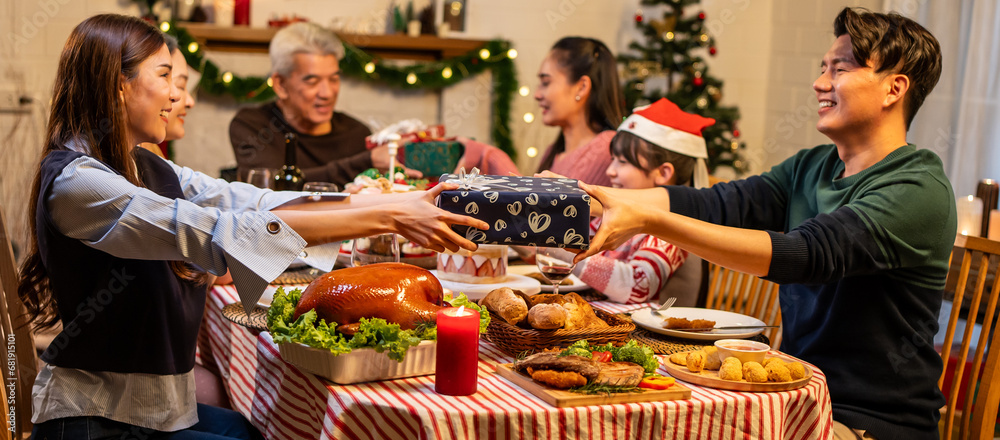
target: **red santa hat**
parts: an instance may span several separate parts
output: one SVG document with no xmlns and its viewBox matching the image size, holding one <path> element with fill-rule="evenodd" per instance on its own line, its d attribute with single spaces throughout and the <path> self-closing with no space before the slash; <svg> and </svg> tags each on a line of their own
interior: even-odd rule
<svg viewBox="0 0 1000 440">
<path fill-rule="evenodd" d="M 633 114 L 626 118 L 617 130 L 631 133 L 658 147 L 696 158 L 697 160 L 693 178 L 693 183 L 696 188 L 708 187 L 708 174 L 705 160 L 708 156 L 705 142 L 701 130 L 714 124 L 715 120 L 683 111 L 675 104 L 664 97 L 652 104 L 634 109 Z"/>
</svg>

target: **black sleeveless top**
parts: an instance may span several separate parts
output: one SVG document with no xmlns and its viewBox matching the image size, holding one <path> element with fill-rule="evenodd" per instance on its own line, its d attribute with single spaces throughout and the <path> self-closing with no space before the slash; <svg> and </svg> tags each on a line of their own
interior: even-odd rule
<svg viewBox="0 0 1000 440">
<path fill-rule="evenodd" d="M 36 215 L 36 227 L 40 256 L 45 267 L 64 329 L 41 356 L 44 361 L 54 366 L 94 371 L 169 375 L 190 372 L 194 367 L 196 340 L 206 301 L 206 286 L 182 280 L 174 274 L 168 261 L 124 259 L 89 247 L 80 241 L 63 235 L 56 229 L 46 202 L 50 195 L 53 182 L 66 165 L 85 154 L 71 151 L 56 151 L 48 154 L 41 162 L 41 183 Z M 154 154 L 137 147 L 132 153 L 145 186 L 165 198 L 184 199 L 178 178 L 170 166 Z M 131 246 L 140 247 L 143 243 L 132 243 Z"/>
</svg>

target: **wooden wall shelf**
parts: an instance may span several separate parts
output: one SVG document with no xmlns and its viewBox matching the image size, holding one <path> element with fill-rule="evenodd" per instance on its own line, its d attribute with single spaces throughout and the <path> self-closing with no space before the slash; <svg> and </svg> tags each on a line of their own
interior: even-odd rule
<svg viewBox="0 0 1000 440">
<path fill-rule="evenodd" d="M 410 37 L 403 35 L 377 35 L 337 34 L 342 40 L 376 56 L 387 59 L 399 59 L 429 61 L 452 58 L 482 47 L 488 41 L 484 40 L 443 38 L 429 35 L 422 35 L 418 37 Z M 180 23 L 179 25 L 189 32 L 202 46 L 211 51 L 254 53 L 268 53 L 268 44 L 279 28 L 222 27 L 204 23 Z"/>
</svg>

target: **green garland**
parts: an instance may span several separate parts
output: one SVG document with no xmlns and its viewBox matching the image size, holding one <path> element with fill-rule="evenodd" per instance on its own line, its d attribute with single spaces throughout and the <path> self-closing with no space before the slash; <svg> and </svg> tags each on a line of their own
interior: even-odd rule
<svg viewBox="0 0 1000 440">
<path fill-rule="evenodd" d="M 513 60 L 517 55 L 507 40 L 493 40 L 486 43 L 482 48 L 451 59 L 404 66 L 394 66 L 346 42 L 344 59 L 340 60 L 341 74 L 346 77 L 387 84 L 406 90 L 446 88 L 488 70 L 493 74 L 491 135 L 496 145 L 515 160 L 517 155 L 511 138 L 510 121 L 511 104 L 517 88 L 516 72 Z M 214 63 L 206 58 L 201 47 L 190 33 L 171 22 L 164 22 L 159 26 L 165 32 L 176 37 L 189 65 L 197 67 L 202 76 L 199 86 L 200 90 L 212 95 L 229 95 L 241 102 L 260 102 L 274 99 L 275 95 L 267 77 L 255 76 L 242 77 L 223 71 Z"/>
</svg>

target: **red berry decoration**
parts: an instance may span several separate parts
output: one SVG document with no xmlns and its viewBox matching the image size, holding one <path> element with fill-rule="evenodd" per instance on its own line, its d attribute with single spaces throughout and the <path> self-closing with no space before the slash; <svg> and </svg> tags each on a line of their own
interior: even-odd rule
<svg viewBox="0 0 1000 440">
<path fill-rule="evenodd" d="M 710 55 L 715 56 L 717 52 L 717 49 L 713 46 L 714 47 L 710 47 L 709 50 Z"/>
<path fill-rule="evenodd" d="M 733 130 L 733 136 L 735 137 L 739 137 L 740 135 L 740 131 L 738 129 L 734 129 L 736 130 Z"/>
<path fill-rule="evenodd" d="M 643 18 L 642 14 L 637 13 L 635 16 L 635 19 L 636 23 L 642 23 L 643 19 Z"/>
<path fill-rule="evenodd" d="M 702 86 L 704 82 L 703 78 L 699 77 L 695 77 L 693 80 L 693 84 L 698 87 Z"/>
<path fill-rule="evenodd" d="M 706 16 L 707 15 L 703 12 L 700 12 L 698 15 L 698 19 L 701 20 L 705 20 Z"/>
</svg>

